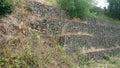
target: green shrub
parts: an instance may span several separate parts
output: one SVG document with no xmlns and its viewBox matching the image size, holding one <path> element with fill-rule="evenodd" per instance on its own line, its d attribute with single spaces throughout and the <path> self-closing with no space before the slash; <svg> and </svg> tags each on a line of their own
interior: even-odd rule
<svg viewBox="0 0 120 68">
<path fill-rule="evenodd" d="M 1 51 L 3 52 L 0 51 L 1 56 L 0 57 L 0 68 L 39 68 L 39 61 L 38 57 L 31 52 L 31 50 L 27 49 L 26 48 L 23 54 L 15 53 L 14 54 L 11 48 L 9 49 L 5 49 Z"/>
<path fill-rule="evenodd" d="M 90 12 L 96 16 L 98 16 L 102 14 L 104 14 L 104 10 L 102 8 L 95 6 L 94 7 L 90 9 Z"/>
<path fill-rule="evenodd" d="M 93 0 L 57 0 L 58 4 L 60 5 L 63 10 L 67 11 L 68 15 L 70 15 L 72 17 L 79 17 L 88 16 L 90 12 L 89 11 L 89 10 L 92 5 L 91 1 Z"/>
<path fill-rule="evenodd" d="M 13 2 L 12 0 L 0 0 L 0 15 L 4 15 L 12 12 L 14 7 Z"/>
</svg>

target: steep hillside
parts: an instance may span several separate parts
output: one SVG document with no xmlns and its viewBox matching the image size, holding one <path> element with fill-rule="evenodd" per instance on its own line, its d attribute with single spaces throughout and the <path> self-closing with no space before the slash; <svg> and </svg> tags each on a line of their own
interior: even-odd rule
<svg viewBox="0 0 120 68">
<path fill-rule="evenodd" d="M 82 19 L 81 20 L 76 18 L 77 19 L 70 20 L 66 13 L 59 8 L 54 7 L 45 5 L 37 2 L 33 2 L 35 3 L 32 3 L 31 11 L 33 14 L 34 16 L 35 14 L 37 18 L 38 16 L 38 20 L 33 21 L 30 23 L 30 27 L 33 27 L 31 28 L 36 29 L 42 32 L 44 35 L 52 37 L 52 36 L 56 36 L 60 43 L 62 45 L 66 47 L 67 47 L 68 51 L 73 51 L 77 50 L 78 47 L 84 47 L 91 50 L 91 47 L 94 50 L 105 50 L 110 48 L 110 49 L 114 47 L 119 47 L 120 43 L 120 38 L 119 40 L 120 34 L 120 25 L 114 22 L 109 21 L 101 19 L 94 18 L 90 17 L 86 17 Z"/>
<path fill-rule="evenodd" d="M 57 39 L 54 37 L 45 36 L 43 31 L 38 29 L 38 28 L 42 28 L 44 30 L 43 28 L 46 28 L 46 24 L 43 23 L 45 18 L 50 19 L 50 16 L 47 16 L 46 13 L 49 15 L 53 14 L 53 16 L 58 16 L 59 18 L 57 11 L 58 13 L 60 9 L 56 9 L 53 7 L 51 7 L 52 8 L 54 8 L 54 10 L 51 9 L 52 10 L 48 13 L 47 13 L 50 9 L 50 6 L 44 5 L 44 7 L 40 7 L 38 6 L 42 4 L 41 3 L 34 1 L 14 1 L 15 3 L 15 9 L 13 13 L 0 18 L 0 68 L 49 68 L 47 67 L 54 68 L 73 68 L 78 66 L 77 57 L 76 55 L 71 55 L 71 57 L 67 55 L 64 48 L 59 46 L 58 45 Z M 39 15 L 41 10 L 40 11 L 36 9 L 35 7 L 39 7 L 41 9 L 46 9 L 42 12 L 46 12 L 42 14 L 42 16 Z M 42 23 L 41 26 L 37 26 L 36 22 L 40 22 Z M 30 12 L 33 11 L 31 8 L 34 8 L 34 11 L 35 12 Z M 39 14 L 33 14 L 37 12 L 39 12 Z M 54 17 L 50 20 L 53 21 L 54 19 Z M 47 8 L 48 10 L 46 10 Z M 42 26 L 44 27 L 41 27 Z M 35 28 L 37 29 L 34 29 Z"/>
<path fill-rule="evenodd" d="M 71 19 L 69 17 L 65 11 L 64 11 L 60 8 L 36 1 L 30 0 L 32 1 L 25 1 L 15 2 L 16 7 L 13 13 L 0 18 L 0 62 L 4 62 L 0 65 L 3 68 L 7 68 L 7 66 L 12 66 L 15 68 L 29 68 L 27 67 L 34 68 L 76 68 L 80 66 L 80 62 L 85 60 L 98 59 L 104 59 L 104 54 L 109 54 L 110 56 L 114 56 L 118 54 L 119 54 L 120 48 L 120 25 L 114 22 L 113 22 L 106 20 L 90 17 L 85 17 L 82 19 L 77 18 Z M 88 54 L 85 56 L 83 56 L 81 60 L 78 58 L 84 54 Z M 18 60 L 18 62 L 13 60 L 15 59 L 14 58 Z M 9 61 L 10 62 L 12 63 L 10 65 Z M 16 65 L 13 64 L 16 62 Z"/>
</svg>

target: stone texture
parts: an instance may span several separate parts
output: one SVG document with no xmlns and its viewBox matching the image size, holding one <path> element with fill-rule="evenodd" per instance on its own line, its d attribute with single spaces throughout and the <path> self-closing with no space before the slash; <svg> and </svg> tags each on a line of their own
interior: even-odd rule
<svg viewBox="0 0 120 68">
<path fill-rule="evenodd" d="M 108 55 L 108 58 L 118 55 L 120 51 L 120 47 L 116 48 L 105 50 L 93 52 L 86 53 L 86 57 L 85 55 L 86 59 L 90 60 L 89 59 L 97 60 L 100 59 L 98 60 L 105 59 L 105 55 Z"/>
<path fill-rule="evenodd" d="M 32 28 L 41 31 L 41 33 L 47 36 L 54 36 L 58 37 L 60 44 L 61 45 L 65 47 L 66 47 L 67 51 L 72 52 L 76 51 L 79 47 L 88 47 L 86 48 L 94 47 L 99 49 L 100 48 L 104 48 L 104 49 L 113 47 L 120 46 L 120 25 L 114 22 L 109 21 L 102 19 L 95 18 L 91 17 L 85 17 L 79 21 L 70 20 L 66 13 L 62 10 L 59 8 L 42 4 L 38 2 L 31 2 L 31 15 L 32 13 L 34 17 L 35 15 L 35 20 L 30 20 L 29 25 Z M 87 55 L 96 59 L 100 57 L 101 59 L 103 55 L 103 53 L 112 53 L 113 55 L 119 52 L 120 48 L 115 48 L 117 49 L 113 49 L 104 51 L 96 52 L 90 53 Z M 96 56 L 96 57 L 94 56 L 95 54 Z"/>
<path fill-rule="evenodd" d="M 115 44 L 120 45 L 120 29 L 119 25 L 114 23 L 115 22 L 104 21 L 104 23 L 105 24 L 109 23 L 109 25 L 100 25 L 102 24 L 98 25 L 98 23 L 103 23 L 103 22 L 100 22 L 99 19 L 96 19 L 95 23 L 94 21 L 94 17 L 93 19 L 91 18 L 90 18 L 92 22 L 91 23 L 88 19 L 84 20 L 88 22 L 87 24 L 81 23 L 76 23 L 72 22 L 67 25 L 66 29 L 66 33 L 72 33 L 70 34 L 75 33 L 80 33 L 78 32 L 92 34 L 92 36 L 86 35 L 82 34 L 84 35 L 79 36 L 79 34 L 77 35 L 71 35 L 67 36 L 69 35 L 63 36 L 63 38 L 65 43 L 64 44 L 69 46 L 70 45 L 75 46 L 73 45 L 80 46 L 84 46 L 88 47 L 93 46 L 97 48 L 102 48 L 100 47 L 104 48 L 113 47 L 117 45 Z M 94 22 L 94 24 L 92 23 Z"/>
</svg>

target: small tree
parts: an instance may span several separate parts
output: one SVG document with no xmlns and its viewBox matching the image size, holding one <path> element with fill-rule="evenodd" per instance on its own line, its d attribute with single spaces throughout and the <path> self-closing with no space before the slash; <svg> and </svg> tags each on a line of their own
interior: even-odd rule
<svg viewBox="0 0 120 68">
<path fill-rule="evenodd" d="M 68 14 L 72 17 L 81 17 L 89 15 L 89 10 L 92 4 L 91 3 L 92 0 L 57 0 L 58 3 L 61 7 L 62 8 L 66 11 L 67 11 Z"/>
<path fill-rule="evenodd" d="M 104 10 L 106 10 L 99 7 L 95 6 L 91 9 L 90 8 L 90 12 L 96 16 L 99 15 L 104 14 Z"/>
<path fill-rule="evenodd" d="M 12 12 L 14 7 L 13 6 L 13 1 L 11 0 L 0 0 L 0 15 L 4 15 Z"/>
</svg>

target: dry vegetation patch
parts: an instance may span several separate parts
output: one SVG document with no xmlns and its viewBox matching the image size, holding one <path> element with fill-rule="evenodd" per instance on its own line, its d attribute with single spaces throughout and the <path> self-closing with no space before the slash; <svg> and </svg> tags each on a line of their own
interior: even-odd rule
<svg viewBox="0 0 120 68">
<path fill-rule="evenodd" d="M 5 16 L 7 17 L 2 17 L 1 19 L 3 23 L 0 23 L 0 42 L 0 68 L 49 68 L 47 67 L 54 68 L 72 68 L 77 66 L 74 62 L 73 57 L 69 57 L 66 53 L 64 49 L 57 44 L 57 40 L 54 40 L 54 38 L 48 39 L 50 38 L 44 38 L 40 37 L 42 36 L 40 31 L 33 29 L 30 27 L 28 25 L 31 18 L 32 17 L 33 17 L 29 10 L 30 5 L 27 1 L 21 0 L 16 0 L 14 1 L 16 6 L 14 12 L 12 14 L 8 15 Z M 1 31 L 4 32 L 4 31 L 8 33 L 8 34 L 1 33 Z"/>
</svg>

